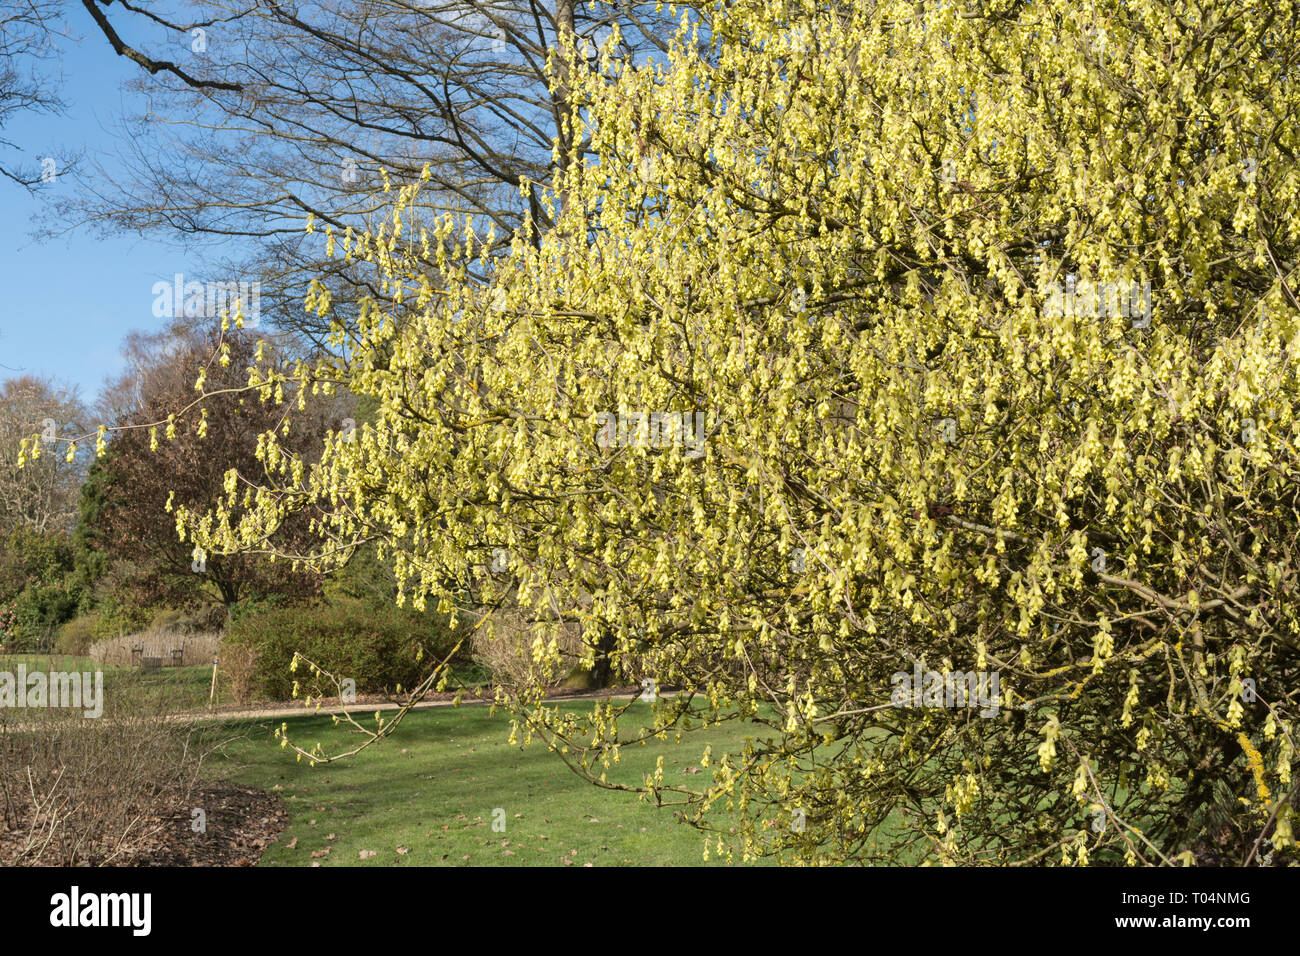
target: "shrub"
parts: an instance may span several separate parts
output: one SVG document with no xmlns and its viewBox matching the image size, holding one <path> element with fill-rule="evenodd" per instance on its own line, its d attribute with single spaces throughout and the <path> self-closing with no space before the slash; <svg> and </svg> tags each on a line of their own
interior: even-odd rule
<svg viewBox="0 0 1300 956">
<path fill-rule="evenodd" d="M 235 703 L 243 705 L 252 702 L 257 696 L 260 653 L 255 645 L 243 644 L 235 644 L 224 640 L 218 648 L 219 668 L 231 690 Z"/>
<path fill-rule="evenodd" d="M 229 606 L 229 621 L 233 622 L 247 616 L 263 614 L 275 610 L 290 606 L 292 602 L 287 601 L 279 595 L 273 594 L 269 595 L 258 595 L 242 599 Z"/>
<path fill-rule="evenodd" d="M 451 651 L 456 641 L 445 621 L 432 615 L 392 606 L 379 607 L 358 601 L 344 601 L 308 608 L 285 608 L 244 614 L 232 624 L 227 644 L 253 648 L 258 652 L 250 691 L 272 699 L 291 699 L 295 680 L 301 680 L 301 694 L 334 695 L 337 689 L 304 671 L 292 672 L 290 666 L 296 652 L 336 676 L 355 680 L 357 692 L 379 692 L 417 685 L 434 658 L 441 659 Z"/>
<path fill-rule="evenodd" d="M 110 592 L 101 596 L 96 605 L 96 639 L 101 642 L 139 631 L 147 627 L 151 618 L 150 612 L 141 605 L 124 601 L 116 594 Z"/>
<path fill-rule="evenodd" d="M 42 648 L 49 637 L 55 633 L 60 626 L 74 616 L 79 602 L 79 594 L 75 588 L 68 587 L 64 580 L 41 580 L 30 583 L 16 598 L 17 639 L 14 643 L 18 649 L 31 650 Z"/>
<path fill-rule="evenodd" d="M 223 604 L 210 602 L 190 611 L 168 608 L 158 611 L 154 616 L 149 628 L 150 633 L 188 635 L 222 630 L 227 622 L 227 613 Z"/>
<path fill-rule="evenodd" d="M 166 607 L 155 614 L 150 624 L 150 630 L 160 632 L 179 631 L 185 614 L 180 610 Z"/>
<path fill-rule="evenodd" d="M 8 606 L 10 619 L 5 624 L 4 644 L 12 649 L 32 650 L 43 646 L 61 624 L 74 616 L 82 597 L 82 590 L 73 573 L 73 559 L 70 539 L 62 533 L 39 533 L 22 527 L 11 530 L 0 542 L 0 602 Z"/>
<path fill-rule="evenodd" d="M 721 853 L 819 862 L 1100 863 L 1247 862 L 1294 845 L 1300 670 L 1300 309 L 1292 288 L 1300 237 L 1291 214 L 1300 174 L 1291 50 L 1300 42 L 1295 18 L 1159 18 L 1147 4 L 1046 2 L 958 16 L 953 5 L 769 3 L 741 1 L 698 8 L 706 27 L 684 23 L 667 60 L 617 74 L 575 68 L 567 78 L 585 143 L 556 180 L 558 219 L 538 243 L 516 242 L 485 277 L 451 269 L 439 296 L 410 297 L 397 316 L 373 300 L 333 317 L 340 336 L 355 313 L 363 332 L 356 350 L 296 382 L 266 364 L 249 388 L 347 388 L 382 404 L 355 442 L 338 437 L 311 467 L 267 434 L 261 513 L 235 523 L 225 508 L 177 519 L 211 549 L 257 546 L 291 508 L 310 513 L 324 531 L 312 557 L 326 564 L 359 532 L 393 543 L 399 586 L 443 602 L 469 583 L 489 606 L 513 586 L 533 612 L 537 684 L 565 666 L 553 622 L 575 620 L 616 677 L 637 652 L 649 656 L 660 684 L 682 689 L 658 708 L 656 731 L 742 716 L 761 725 L 743 751 L 711 756 L 712 780 L 691 788 L 649 777 L 647 797 L 682 797 Z M 532 691 L 521 723 L 599 784 L 626 737 L 604 704 L 581 720 Z M 360 242 L 379 286 L 424 273 L 427 252 L 379 234 Z M 958 707 L 952 673 L 985 679 L 991 708 Z M 391 235 L 427 207 L 412 184 L 394 203 Z M 323 314 L 332 308 L 325 281 L 311 297 Z"/>
<path fill-rule="evenodd" d="M 104 712 L 98 719 L 87 719 L 79 709 L 35 708 L 24 711 L 21 722 L 0 719 L 0 860 L 5 865 L 103 865 L 128 862 L 152 846 L 174 807 L 184 806 L 200 771 L 205 750 L 195 726 L 165 719 L 166 703 L 136 682 L 117 682 L 103 700 Z"/>
<path fill-rule="evenodd" d="M 491 621 L 473 631 L 470 642 L 473 660 L 484 668 L 495 684 L 513 690 L 527 685 L 537 678 L 538 665 L 532 655 L 533 630 L 525 611 L 519 608 L 506 608 L 493 613 Z M 583 648 L 580 625 L 571 623 L 559 630 L 557 637 L 560 654 L 569 673 L 566 684 L 576 684 L 585 673 L 580 666 Z"/>
<path fill-rule="evenodd" d="M 61 533 L 41 533 L 19 525 L 0 538 L 0 600 L 12 600 L 26 588 L 36 582 L 57 580 L 70 573 L 74 565 L 71 541 Z"/>
<path fill-rule="evenodd" d="M 77 617 L 63 624 L 56 639 L 56 648 L 59 653 L 83 657 L 89 653 L 89 649 L 95 638 L 97 622 L 97 615 L 91 614 Z"/>
<path fill-rule="evenodd" d="M 11 602 L 7 604 L 0 604 L 0 650 L 8 649 L 10 644 L 14 641 L 17 635 L 17 610 L 16 603 Z"/>
</svg>

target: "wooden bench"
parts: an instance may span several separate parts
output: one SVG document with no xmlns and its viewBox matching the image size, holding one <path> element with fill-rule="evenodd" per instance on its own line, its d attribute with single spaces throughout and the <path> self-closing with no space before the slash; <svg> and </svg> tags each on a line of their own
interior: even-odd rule
<svg viewBox="0 0 1300 956">
<path fill-rule="evenodd" d="M 145 656 L 145 646 L 141 644 L 131 647 L 131 662 L 133 667 L 138 666 L 144 671 L 154 671 L 159 670 L 165 666 L 174 667 L 182 667 L 183 663 L 186 643 L 182 641 L 181 646 L 169 648 L 166 654 L 158 656 Z"/>
</svg>

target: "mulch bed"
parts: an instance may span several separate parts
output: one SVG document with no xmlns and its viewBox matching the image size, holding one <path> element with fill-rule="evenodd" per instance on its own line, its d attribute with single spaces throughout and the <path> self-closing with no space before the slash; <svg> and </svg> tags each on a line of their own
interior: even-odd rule
<svg viewBox="0 0 1300 956">
<path fill-rule="evenodd" d="M 288 824 L 289 815 L 277 796 L 259 789 L 223 782 L 203 781 L 196 786 L 182 806 L 155 813 L 143 821 L 139 831 L 147 835 L 135 839 L 125 853 L 104 865 L 102 851 L 94 852 L 83 862 L 88 865 L 133 866 L 214 866 L 233 867 L 254 865 Z M 9 866 L 19 843 L 19 834 L 0 830 L 0 866 Z M 205 829 L 195 832 L 194 807 L 206 813 Z"/>
<path fill-rule="evenodd" d="M 287 826 L 290 816 L 277 796 L 262 790 L 230 783 L 204 781 L 196 787 L 185 807 L 177 810 L 164 820 L 164 827 L 149 843 L 122 865 L 130 866 L 251 866 L 256 864 L 264 852 Z M 195 832 L 192 808 L 201 808 L 207 816 L 205 832 Z"/>
</svg>

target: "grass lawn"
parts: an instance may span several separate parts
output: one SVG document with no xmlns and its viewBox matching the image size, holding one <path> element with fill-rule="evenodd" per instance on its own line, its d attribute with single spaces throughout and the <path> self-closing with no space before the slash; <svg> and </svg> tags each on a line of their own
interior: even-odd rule
<svg viewBox="0 0 1300 956">
<path fill-rule="evenodd" d="M 314 768 L 280 747 L 271 734 L 278 721 L 228 723 L 222 731 L 241 735 L 209 762 L 209 776 L 277 791 L 290 812 L 290 825 L 262 858 L 262 865 L 660 865 L 702 864 L 703 835 L 674 819 L 673 810 L 638 801 L 635 795 L 598 788 L 581 780 L 541 744 L 509 747 L 509 719 L 482 706 L 432 708 L 410 713 L 392 737 L 352 758 Z M 679 745 L 669 741 L 624 749 L 621 762 L 609 770 L 609 780 L 637 783 L 663 753 L 666 777 L 704 784 L 710 771 L 697 769 L 705 742 L 712 743 L 714 755 L 739 746 L 754 726 L 731 723 L 686 735 Z M 308 747 L 319 741 L 329 752 L 355 738 L 328 717 L 306 716 L 288 720 L 291 740 Z M 493 831 L 494 809 L 503 810 L 504 832 Z M 634 704 L 649 720 L 650 705 Z"/>
<path fill-rule="evenodd" d="M 57 654 L 22 653 L 0 655 L 0 671 L 16 672 L 21 663 L 29 672 L 40 671 L 88 672 L 103 670 L 106 695 L 116 690 L 136 690 L 147 697 L 155 699 L 163 711 L 180 711 L 201 709 L 208 706 L 211 692 L 212 668 L 210 664 L 163 668 L 146 673 L 137 667 L 113 666 L 100 666 L 92 657 Z M 487 679 L 480 665 L 469 662 L 457 662 L 451 666 L 452 690 L 461 685 L 471 688 L 487 684 Z M 227 672 L 219 668 L 215 703 L 220 706 L 228 706 L 236 703 Z M 253 701 L 246 705 L 252 709 L 275 702 Z M 293 705 L 299 701 L 285 701 Z"/>
<path fill-rule="evenodd" d="M 149 696 L 157 698 L 166 710 L 185 710 L 206 706 L 209 699 L 212 671 L 211 665 L 167 667 L 146 674 L 138 668 L 117 666 L 100 667 L 90 656 L 74 656 L 59 654 L 7 654 L 0 656 L 0 670 L 16 672 L 21 663 L 29 673 L 37 671 L 90 672 L 102 670 L 106 696 L 116 690 L 136 689 Z"/>
</svg>

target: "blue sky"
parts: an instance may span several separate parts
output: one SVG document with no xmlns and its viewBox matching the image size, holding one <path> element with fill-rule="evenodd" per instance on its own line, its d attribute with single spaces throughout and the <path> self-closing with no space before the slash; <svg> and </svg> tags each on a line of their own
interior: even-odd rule
<svg viewBox="0 0 1300 956">
<path fill-rule="evenodd" d="M 146 96 L 123 89 L 125 83 L 145 77 L 138 65 L 116 55 L 80 4 L 66 4 L 68 37 L 54 38 L 62 58 L 59 91 L 68 108 L 62 114 L 15 114 L 0 135 L 18 147 L 16 152 L 0 146 L 5 166 L 39 170 L 43 157 L 82 152 L 87 156 L 79 172 L 62 173 L 34 196 L 8 179 L 0 179 L 0 305 L 0 382 L 17 375 L 37 375 L 77 389 L 85 402 L 93 401 L 105 380 L 123 369 L 120 347 L 127 332 L 158 329 L 164 320 L 154 316 L 154 284 L 182 273 L 189 279 L 205 279 L 201 258 L 159 232 L 146 236 L 118 232 L 104 239 L 99 231 L 81 229 L 39 242 L 32 234 L 39 222 L 50 220 L 50 203 L 62 194 L 88 189 L 111 193 L 111 187 L 92 181 L 90 168 L 98 162 L 113 172 L 125 147 L 120 117 L 142 115 L 153 105 Z M 171 43 L 171 55 L 183 63 L 187 40 L 119 12 L 111 18 L 125 41 L 153 53 Z M 237 259 L 238 250 L 223 244 L 221 254 Z M 59 74 L 58 64 L 50 64 L 48 72 Z"/>
<path fill-rule="evenodd" d="M 104 240 L 80 230 L 55 239 L 38 242 L 31 237 L 35 219 L 42 217 L 49 201 L 40 193 L 34 198 L 16 184 L 0 178 L 0 295 L 0 381 L 21 374 L 36 374 L 79 389 L 83 400 L 93 400 L 105 378 L 122 370 L 119 347 L 128 330 L 158 328 L 162 321 L 152 316 L 153 283 L 179 272 L 190 272 L 192 261 L 180 247 L 160 241 L 162 237 L 119 234 Z M 121 148 L 114 128 L 123 113 L 142 112 L 142 100 L 121 89 L 124 81 L 140 76 L 140 67 L 116 55 L 79 5 L 69 5 L 69 32 L 84 39 L 58 39 L 62 60 L 62 95 L 69 108 L 63 115 L 18 115 L 4 128 L 4 138 L 17 145 L 19 151 L 4 150 L 4 160 L 39 169 L 42 158 L 52 152 L 83 151 L 110 166 Z M 45 187 L 46 195 L 81 187 L 66 175 Z"/>
</svg>

